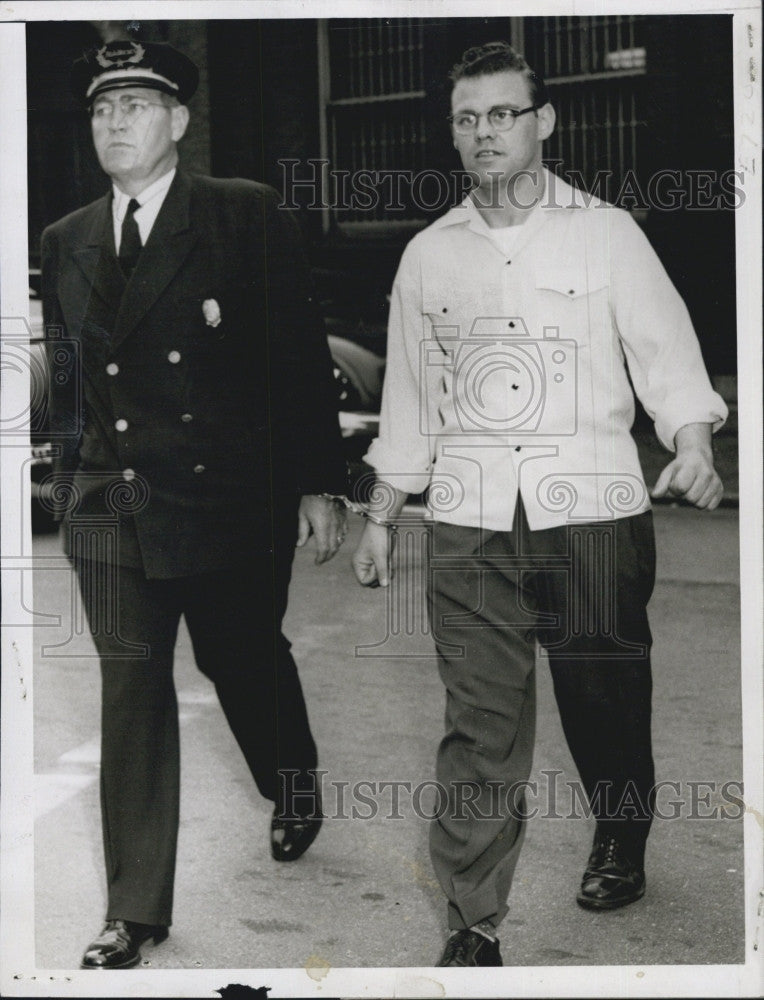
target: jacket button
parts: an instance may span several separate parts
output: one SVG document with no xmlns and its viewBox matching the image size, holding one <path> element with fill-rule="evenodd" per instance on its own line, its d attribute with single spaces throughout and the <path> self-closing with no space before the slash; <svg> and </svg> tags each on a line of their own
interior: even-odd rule
<svg viewBox="0 0 764 1000">
<path fill-rule="evenodd" d="M 120 418 L 115 423 L 115 427 L 117 431 L 122 432 L 127 430 L 128 426 L 128 422 L 124 419 Z"/>
<path fill-rule="evenodd" d="M 192 414 L 188 413 L 183 413 L 181 416 L 181 420 L 186 423 L 191 422 L 193 418 Z"/>
<path fill-rule="evenodd" d="M 116 376 L 119 371 L 119 366 L 115 363 L 109 363 L 106 367 L 106 371 L 108 375 L 112 376 Z"/>
<path fill-rule="evenodd" d="M 124 480 L 129 481 L 133 480 L 136 474 L 134 470 L 130 468 L 125 468 L 122 473 Z"/>
<path fill-rule="evenodd" d="M 199 474 L 204 472 L 206 467 L 202 464 L 197 464 L 194 468 L 194 473 Z"/>
<path fill-rule="evenodd" d="M 176 350 L 174 350 L 168 353 L 168 361 L 172 364 L 177 364 L 181 358 L 181 354 Z"/>
</svg>

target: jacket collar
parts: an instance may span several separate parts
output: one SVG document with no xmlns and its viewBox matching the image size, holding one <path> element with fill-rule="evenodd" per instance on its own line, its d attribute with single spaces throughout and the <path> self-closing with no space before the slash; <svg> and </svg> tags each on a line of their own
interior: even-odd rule
<svg viewBox="0 0 764 1000">
<path fill-rule="evenodd" d="M 603 205 L 602 201 L 575 188 L 546 168 L 542 167 L 545 179 L 545 189 L 541 202 L 521 226 L 522 231 L 514 250 L 515 256 L 536 235 L 553 213 Z M 462 226 L 490 240 L 490 229 L 468 194 L 462 202 L 428 227 L 432 231 L 458 226 Z"/>
</svg>

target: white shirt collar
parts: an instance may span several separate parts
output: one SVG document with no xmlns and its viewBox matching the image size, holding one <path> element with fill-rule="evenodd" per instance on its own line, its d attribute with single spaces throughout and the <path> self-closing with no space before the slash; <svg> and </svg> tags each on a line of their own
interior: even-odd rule
<svg viewBox="0 0 764 1000">
<path fill-rule="evenodd" d="M 531 214 L 536 214 L 537 210 L 546 211 L 557 209 L 567 209 L 584 208 L 594 205 L 598 207 L 604 204 L 601 199 L 580 191 L 546 168 L 542 168 L 545 178 L 545 189 L 543 197 Z M 489 233 L 490 229 L 478 211 L 470 195 L 468 193 L 462 202 L 431 224 L 431 228 L 440 228 L 458 224 L 467 224 L 471 229 L 483 233 Z"/>
<path fill-rule="evenodd" d="M 170 171 L 151 184 L 140 193 L 136 199 L 139 203 L 141 209 L 155 199 L 160 199 L 160 204 L 171 185 L 177 171 L 175 166 Z M 121 191 L 116 184 L 113 184 L 113 211 L 115 220 L 121 225 L 125 215 L 132 196 Z"/>
</svg>

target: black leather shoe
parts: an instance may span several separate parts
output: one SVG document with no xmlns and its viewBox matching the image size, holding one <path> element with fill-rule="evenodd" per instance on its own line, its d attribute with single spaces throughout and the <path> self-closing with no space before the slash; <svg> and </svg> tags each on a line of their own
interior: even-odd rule
<svg viewBox="0 0 764 1000">
<path fill-rule="evenodd" d="M 271 822 L 271 830 L 270 839 L 272 856 L 275 860 L 283 862 L 296 860 L 305 853 L 317 836 L 321 827 L 323 820 L 322 816 L 294 819 L 287 819 L 279 817 L 275 810 Z"/>
<path fill-rule="evenodd" d="M 580 891 L 577 897 L 577 903 L 584 908 L 598 910 L 612 910 L 629 904 L 638 900 L 644 895 L 646 883 L 644 870 L 629 859 L 618 840 L 613 835 L 596 832 L 593 847 L 583 878 Z"/>
<path fill-rule="evenodd" d="M 458 930 L 451 935 L 446 944 L 441 960 L 437 963 L 437 967 L 498 967 L 503 965 L 499 950 L 499 942 L 490 940 L 483 935 L 471 930 Z"/>
<path fill-rule="evenodd" d="M 167 927 L 162 925 L 149 925 L 117 919 L 107 921 L 101 933 L 87 948 L 81 963 L 82 969 L 125 969 L 135 966 L 141 960 L 140 945 L 152 938 L 156 946 L 168 937 L 169 932 Z"/>
</svg>

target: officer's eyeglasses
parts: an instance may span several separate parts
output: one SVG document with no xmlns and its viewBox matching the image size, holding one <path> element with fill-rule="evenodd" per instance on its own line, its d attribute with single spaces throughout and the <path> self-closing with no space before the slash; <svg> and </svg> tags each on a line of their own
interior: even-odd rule
<svg viewBox="0 0 764 1000">
<path fill-rule="evenodd" d="M 499 106 L 488 110 L 486 117 L 489 123 L 496 131 L 503 132 L 511 130 L 517 118 L 529 112 L 538 110 L 538 106 L 534 105 L 524 109 L 518 110 L 512 108 Z M 451 115 L 446 118 L 458 134 L 470 134 L 475 130 L 482 116 L 474 112 L 461 112 Z"/>
<path fill-rule="evenodd" d="M 125 96 L 116 101 L 101 100 L 96 102 L 91 109 L 91 117 L 93 121 L 98 122 L 110 121 L 115 110 L 118 111 L 118 119 L 132 125 L 137 120 L 151 107 L 167 108 L 167 106 L 158 102 L 152 102 L 142 98 Z"/>
</svg>

